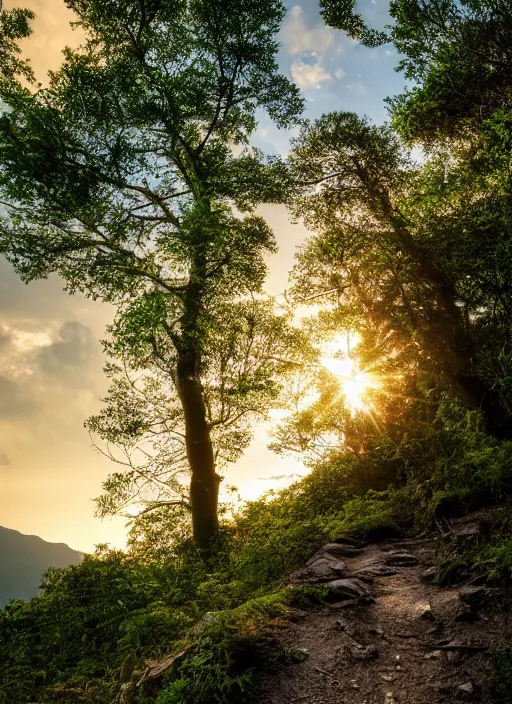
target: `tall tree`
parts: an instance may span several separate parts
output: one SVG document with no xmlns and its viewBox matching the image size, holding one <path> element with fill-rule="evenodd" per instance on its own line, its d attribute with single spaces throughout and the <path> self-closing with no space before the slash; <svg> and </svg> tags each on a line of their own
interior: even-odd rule
<svg viewBox="0 0 512 704">
<path fill-rule="evenodd" d="M 0 83 L 0 99 L 8 106 L 0 117 L 0 189 L 3 208 L 0 247 L 26 281 L 57 272 L 65 279 L 69 292 L 78 291 L 119 305 L 123 344 L 131 344 L 144 355 L 151 346 L 158 362 L 162 335 L 183 420 L 186 457 L 191 471 L 190 495 L 195 541 L 206 545 L 218 528 L 217 509 L 219 484 L 203 383 L 211 330 L 223 305 L 259 293 L 266 271 L 263 254 L 274 249 L 273 235 L 264 220 L 251 212 L 258 203 L 283 199 L 289 180 L 279 160 L 264 161 L 261 154 L 247 145 L 256 124 L 256 111 L 265 109 L 280 128 L 296 123 L 303 104 L 296 88 L 276 70 L 277 34 L 285 9 L 277 0 L 67 0 L 86 36 L 85 46 L 76 51 L 66 48 L 63 66 L 51 75 L 47 89 L 6 72 Z M 16 48 L 7 48 L 2 65 L 8 66 Z"/>
<path fill-rule="evenodd" d="M 109 476 L 104 484 L 104 494 L 97 499 L 98 513 L 102 516 L 118 513 L 133 515 L 135 506 L 141 516 L 157 510 L 186 520 L 192 507 L 189 489 L 186 485 L 190 470 L 187 458 L 185 419 L 174 381 L 175 351 L 165 331 L 158 324 L 151 333 L 148 325 L 142 330 L 132 328 L 125 315 L 121 315 L 111 329 L 112 339 L 105 346 L 114 361 L 105 369 L 112 380 L 105 408 L 87 422 L 88 428 L 104 442 L 96 446 L 122 469 Z M 277 313 L 273 299 L 219 301 L 215 313 L 206 331 L 201 374 L 202 394 L 217 474 L 240 457 L 253 437 L 252 429 L 256 420 L 267 418 L 269 409 L 280 400 L 281 390 L 286 377 L 312 356 L 305 334 L 291 324 L 290 313 Z M 140 344 L 134 344 L 133 334 L 141 334 Z M 133 330 L 129 338 L 125 337 L 127 328 Z"/>
<path fill-rule="evenodd" d="M 368 296 L 367 278 L 377 275 L 379 284 L 375 302 L 394 324 L 398 324 L 414 338 L 419 338 L 427 353 L 445 373 L 459 394 L 474 408 L 482 408 L 490 432 L 500 435 L 509 435 L 510 421 L 502 411 L 496 391 L 479 369 L 478 347 L 472 334 L 467 310 L 460 300 L 462 292 L 457 281 L 436 249 L 436 241 L 418 213 L 417 199 L 421 199 L 421 191 L 415 191 L 418 182 L 416 171 L 400 141 L 388 127 L 375 127 L 352 113 L 332 113 L 304 127 L 294 146 L 290 158 L 291 168 L 303 185 L 304 192 L 296 201 L 295 209 L 310 228 L 324 234 L 323 245 L 330 254 L 337 250 L 340 265 L 324 292 L 329 293 L 354 289 L 361 300 Z M 437 232 L 443 223 L 449 223 L 454 233 L 453 224 L 442 209 L 438 216 Z M 471 266 L 459 279 L 467 279 Z"/>
<path fill-rule="evenodd" d="M 510 325 L 512 294 L 508 264 L 511 250 L 510 225 L 512 214 L 510 159 L 512 148 L 511 78 L 512 16 L 510 4 L 504 0 L 476 0 L 462 3 L 455 0 L 391 0 L 389 6 L 390 22 L 378 38 L 356 11 L 354 0 L 321 0 L 322 13 L 327 22 L 346 31 L 363 44 L 393 42 L 400 57 L 398 68 L 415 83 L 403 93 L 389 99 L 393 127 L 406 143 L 419 145 L 430 160 L 414 190 L 412 202 L 406 207 L 411 231 L 420 237 L 422 246 L 445 275 L 457 297 L 457 306 L 472 340 L 466 347 L 471 353 L 474 368 L 490 390 L 501 398 L 492 413 L 510 417 L 512 409 L 512 329 Z"/>
<path fill-rule="evenodd" d="M 400 55 L 398 70 L 404 71 L 406 77 L 414 81 L 414 86 L 390 100 L 396 129 L 408 140 L 431 144 L 448 137 L 458 137 L 480 131 L 488 119 L 500 108 L 510 109 L 512 42 L 512 10 L 508 0 L 472 0 L 468 2 L 453 0 L 389 0 L 389 23 L 382 31 L 371 28 L 361 14 L 357 13 L 355 0 L 320 0 L 321 12 L 327 24 L 345 31 L 353 38 L 367 46 L 392 42 Z"/>
</svg>

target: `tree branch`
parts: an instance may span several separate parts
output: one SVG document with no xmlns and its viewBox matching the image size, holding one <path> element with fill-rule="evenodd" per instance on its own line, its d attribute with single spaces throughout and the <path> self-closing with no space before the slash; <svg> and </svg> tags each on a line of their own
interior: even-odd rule
<svg viewBox="0 0 512 704">
<path fill-rule="evenodd" d="M 184 500 L 173 500 L 171 501 L 160 501 L 153 504 L 147 507 L 138 514 L 139 517 L 159 508 L 169 506 L 182 506 L 186 508 L 191 512 L 192 509 L 190 504 Z"/>
</svg>

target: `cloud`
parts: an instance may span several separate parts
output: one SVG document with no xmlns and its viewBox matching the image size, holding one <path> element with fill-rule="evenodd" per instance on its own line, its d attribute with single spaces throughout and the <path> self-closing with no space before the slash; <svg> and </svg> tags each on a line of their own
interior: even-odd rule
<svg viewBox="0 0 512 704">
<path fill-rule="evenodd" d="M 0 330 L 0 354 L 3 354 L 7 349 L 10 345 L 12 340 L 12 336 L 5 330 Z"/>
<path fill-rule="evenodd" d="M 4 453 L 0 453 L 0 466 L 7 466 L 11 464 L 11 461 L 9 457 Z"/>
<path fill-rule="evenodd" d="M 284 23 L 282 31 L 282 39 L 284 47 L 289 53 L 297 55 L 303 53 L 315 52 L 315 54 L 322 53 L 332 43 L 334 36 L 334 31 L 326 26 L 321 22 L 317 23 L 314 27 L 309 28 L 306 23 L 304 12 L 300 6 L 296 5 L 291 8 Z"/>
<path fill-rule="evenodd" d="M 306 89 L 316 85 L 323 81 L 332 79 L 331 75 L 321 64 L 319 60 L 314 64 L 307 64 L 300 59 L 291 65 L 291 74 L 293 79 L 298 86 L 303 89 Z"/>
<path fill-rule="evenodd" d="M 48 374 L 59 374 L 87 364 L 91 359 L 94 353 L 94 342 L 91 329 L 87 326 L 75 321 L 65 323 L 60 329 L 56 340 L 49 345 L 42 347 L 37 355 L 37 362 L 41 371 Z"/>
<path fill-rule="evenodd" d="M 345 85 L 346 89 L 353 94 L 359 97 L 365 95 L 369 92 L 368 91 L 365 85 L 361 82 L 350 83 Z"/>
<path fill-rule="evenodd" d="M 341 79 L 345 77 L 346 73 L 342 68 L 337 68 L 334 74 L 337 79 Z"/>
<path fill-rule="evenodd" d="M 31 415 L 35 409 L 35 404 L 22 386 L 3 376 L 0 376 L 0 418 L 9 419 L 17 417 L 25 417 Z"/>
<path fill-rule="evenodd" d="M 77 19 L 75 14 L 61 2 L 55 2 L 55 0 L 26 0 L 22 7 L 27 7 L 35 12 L 36 18 L 32 25 L 34 32 L 29 40 L 21 41 L 25 56 L 30 59 L 38 79 L 46 83 L 47 70 L 56 70 L 62 63 L 62 50 L 65 45 L 76 47 L 84 39 L 83 30 L 71 28 L 70 23 Z M 16 7 L 19 3 L 8 3 Z"/>
</svg>

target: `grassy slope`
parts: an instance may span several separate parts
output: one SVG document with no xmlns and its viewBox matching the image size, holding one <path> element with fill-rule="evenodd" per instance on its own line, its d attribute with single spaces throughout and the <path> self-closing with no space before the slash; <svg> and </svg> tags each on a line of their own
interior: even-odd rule
<svg viewBox="0 0 512 704">
<path fill-rule="evenodd" d="M 476 416 L 451 412 L 394 445 L 381 438 L 363 457 L 342 455 L 318 466 L 305 480 L 278 495 L 249 503 L 233 521 L 226 522 L 213 555 L 205 561 L 186 539 L 176 542 L 176 530 L 167 515 L 149 517 L 136 526 L 132 551 L 128 554 L 106 550 L 64 570 L 51 570 L 46 577 L 43 593 L 28 603 L 13 602 L 0 612 L 0 704 L 43 702 L 111 704 L 124 684 L 128 704 L 205 704 L 209 702 L 241 702 L 262 669 L 293 657 L 293 653 L 278 653 L 268 625 L 287 618 L 294 607 L 322 597 L 318 590 L 286 588 L 287 575 L 326 541 L 342 531 L 368 537 L 424 532 L 444 517 L 458 515 L 482 505 L 502 505 L 490 515 L 489 541 L 461 554 L 454 552 L 445 554 L 444 579 L 462 578 L 476 570 L 503 585 L 512 573 L 511 513 L 506 504 L 512 469 L 512 444 L 492 441 L 480 431 Z M 148 657 L 158 659 L 170 653 L 183 653 L 165 676 L 136 685 L 142 679 Z M 375 486 L 382 486 L 381 474 L 396 477 L 384 491 L 357 490 L 361 472 L 375 477 Z"/>
</svg>

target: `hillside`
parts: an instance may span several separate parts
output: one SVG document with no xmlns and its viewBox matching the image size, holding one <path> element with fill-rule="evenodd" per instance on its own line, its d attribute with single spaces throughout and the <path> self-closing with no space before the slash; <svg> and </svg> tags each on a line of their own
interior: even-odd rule
<svg viewBox="0 0 512 704">
<path fill-rule="evenodd" d="M 501 608 L 496 608 L 500 598 L 496 587 L 463 584 L 443 586 L 435 582 L 439 572 L 436 561 L 441 544 L 448 538 L 477 542 L 481 539 L 478 517 L 470 516 L 455 523 L 451 536 L 431 535 L 424 539 L 390 540 L 371 545 L 358 544 L 358 549 L 339 543 L 327 544 L 313 557 L 308 570 L 309 579 L 313 576 L 315 564 L 323 572 L 327 557 L 331 566 L 339 565 L 344 578 L 331 582 L 329 599 L 315 607 L 295 612 L 287 627 L 274 630 L 284 652 L 295 653 L 295 660 L 265 678 L 261 695 L 256 698 L 255 704 L 285 704 L 290 701 L 306 701 L 313 704 L 338 704 L 345 701 L 354 704 L 398 704 L 403 701 L 418 704 L 446 704 L 462 701 L 490 702 L 503 701 L 503 695 L 510 693 L 510 616 Z"/>
<path fill-rule="evenodd" d="M 80 46 L 58 46 L 59 21 L 41 22 L 30 9 L 3 10 L 0 0 L 0 253 L 27 286 L 56 279 L 70 299 L 69 307 L 37 291 L 26 308 L 18 287 L 0 294 L 0 427 L 4 429 L 0 460 L 9 475 L 4 500 L 14 512 L 44 502 L 46 520 L 63 521 L 93 496 L 95 517 L 128 521 L 125 550 L 101 544 L 89 555 L 4 529 L 0 533 L 0 704 L 512 704 L 512 3 L 505 0 L 313 0 L 47 0 L 70 10 Z M 65 50 L 45 79 L 26 46 Z M 93 331 L 102 320 L 107 325 L 95 351 Z M 391 60 L 402 77 L 385 82 Z M 92 450 L 75 462 L 78 446 Z"/>
<path fill-rule="evenodd" d="M 0 606 L 4 606 L 10 598 L 19 598 L 27 600 L 35 596 L 38 591 L 41 576 L 48 567 L 63 567 L 80 562 L 83 554 L 70 548 L 65 543 L 49 543 L 36 536 L 23 534 L 11 529 L 0 527 Z"/>
</svg>

